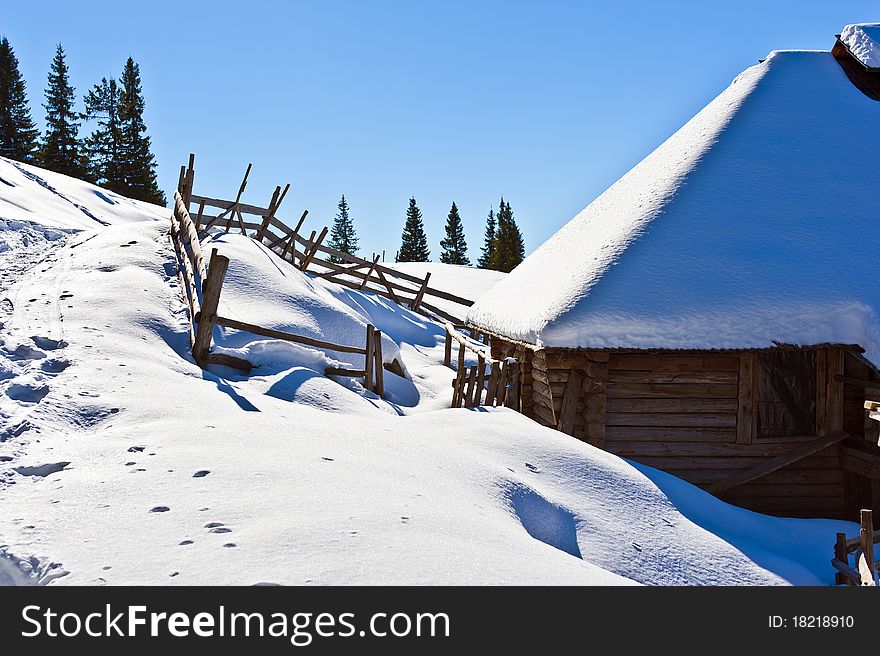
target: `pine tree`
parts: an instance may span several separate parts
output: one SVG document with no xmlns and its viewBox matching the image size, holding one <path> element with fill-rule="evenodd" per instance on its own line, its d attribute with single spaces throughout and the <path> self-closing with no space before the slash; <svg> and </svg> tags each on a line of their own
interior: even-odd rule
<svg viewBox="0 0 880 656">
<path fill-rule="evenodd" d="M 430 254 L 428 249 L 427 238 L 424 229 L 421 211 L 417 206 L 415 198 L 410 198 L 406 216 L 406 220 L 402 236 L 402 244 L 395 260 L 399 262 L 427 262 Z"/>
<path fill-rule="evenodd" d="M 352 255 L 356 255 L 358 248 L 358 239 L 353 222 L 349 215 L 349 206 L 343 194 L 338 204 L 338 211 L 335 217 L 331 232 L 331 239 L 329 243 L 330 247 L 342 252 Z M 337 263 L 341 263 L 345 260 L 337 256 L 331 256 L 331 261 Z"/>
<path fill-rule="evenodd" d="M 478 261 L 478 267 L 486 269 L 493 268 L 492 264 L 497 244 L 497 226 L 494 211 L 491 207 L 487 219 L 487 221 L 484 239 L 484 244 L 481 250 L 481 255 Z"/>
<path fill-rule="evenodd" d="M 80 178 L 87 178 L 87 165 L 78 136 L 79 123 L 78 114 L 74 112 L 75 92 L 69 81 L 69 69 L 66 63 L 64 49 L 58 44 L 48 77 L 48 85 L 45 92 L 46 100 L 45 104 L 47 129 L 39 155 L 40 166 L 67 175 Z"/>
<path fill-rule="evenodd" d="M 18 68 L 18 61 L 7 38 L 3 37 L 0 41 L 0 156 L 26 162 L 35 162 L 38 145 L 38 131 L 31 117 L 27 101 L 25 84 Z"/>
<path fill-rule="evenodd" d="M 95 85 L 86 95 L 84 99 L 86 111 L 82 118 L 97 121 L 97 126 L 84 143 L 89 162 L 89 171 L 92 178 L 96 183 L 124 195 L 127 189 L 124 175 L 120 164 L 121 160 L 122 138 L 119 117 L 119 107 L 121 92 L 114 78 L 103 78 L 101 82 Z"/>
<path fill-rule="evenodd" d="M 159 189 L 156 177 L 156 162 L 151 150 L 151 138 L 146 134 L 147 129 L 143 119 L 143 114 L 145 107 L 138 65 L 129 57 L 125 65 L 121 79 L 121 90 L 119 100 L 118 113 L 120 135 L 119 164 L 125 187 L 124 194 L 132 198 L 162 205 L 166 204 L 165 194 Z"/>
<path fill-rule="evenodd" d="M 510 204 L 505 202 L 502 197 L 497 217 L 497 230 L 496 247 L 491 259 L 490 268 L 505 272 L 511 272 L 524 258 L 524 242 L 520 231 L 515 221 Z"/>
<path fill-rule="evenodd" d="M 447 264 L 464 265 L 468 266 L 471 264 L 466 254 L 467 250 L 463 226 L 456 204 L 453 202 L 448 216 L 445 228 L 446 236 L 440 243 L 443 250 L 440 256 L 440 261 Z"/>
</svg>

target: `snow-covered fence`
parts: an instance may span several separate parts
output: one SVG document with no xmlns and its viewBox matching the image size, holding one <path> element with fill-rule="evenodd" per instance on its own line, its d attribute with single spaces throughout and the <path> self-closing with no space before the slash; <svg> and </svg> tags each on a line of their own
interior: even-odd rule
<svg viewBox="0 0 880 656">
<path fill-rule="evenodd" d="M 834 557 L 831 562 L 832 566 L 837 569 L 836 584 L 843 584 L 869 586 L 878 586 L 877 565 L 874 558 L 874 544 L 880 541 L 880 531 L 875 532 L 873 528 L 872 511 L 868 509 L 862 509 L 860 513 L 861 528 L 859 536 L 848 539 L 844 533 L 837 533 L 834 549 Z M 855 567 L 850 564 L 850 554 L 854 554 Z"/>
<path fill-rule="evenodd" d="M 185 209 L 189 212 L 192 205 L 197 208 L 194 226 L 197 231 L 219 226 L 228 232 L 234 229 L 266 246 L 277 255 L 301 270 L 344 286 L 377 294 L 419 313 L 435 315 L 445 320 L 462 323 L 453 313 L 436 306 L 436 299 L 462 307 L 462 313 L 473 304 L 472 300 L 430 286 L 430 271 L 423 278 L 385 266 L 378 255 L 365 259 L 339 251 L 323 243 L 329 231 L 325 226 L 319 231 L 312 230 L 308 238 L 300 234 L 309 210 L 304 211 L 293 229 L 277 217 L 277 212 L 290 186 L 276 187 L 267 208 L 241 202 L 251 168 L 249 164 L 235 200 L 231 201 L 193 194 L 194 174 L 194 155 L 190 155 L 189 164 L 181 167 L 179 189 Z M 207 213 L 215 209 L 217 214 Z"/>
<path fill-rule="evenodd" d="M 458 344 L 456 375 L 452 382 L 453 390 L 452 407 L 504 406 L 519 410 L 520 371 L 518 362 L 512 359 L 498 360 L 493 359 L 490 353 L 475 345 L 463 336 L 452 323 L 446 323 L 445 366 L 451 366 L 451 357 L 453 342 Z M 465 366 L 465 357 L 468 350 L 477 355 L 477 364 L 469 367 Z"/>
<path fill-rule="evenodd" d="M 364 355 L 364 368 L 360 370 L 330 367 L 325 370 L 325 375 L 363 378 L 364 386 L 380 396 L 384 396 L 384 377 L 381 332 L 370 325 L 366 326 L 365 347 L 341 345 L 264 327 L 220 316 L 217 314 L 224 279 L 230 260 L 213 249 L 210 261 L 206 264 L 199 239 L 197 225 L 188 212 L 184 195 L 190 193 L 193 175 L 181 175 L 181 188 L 175 192 L 170 232 L 178 263 L 178 280 L 183 301 L 188 313 L 189 342 L 195 360 L 202 366 L 217 364 L 248 371 L 253 367 L 248 361 L 227 354 L 210 352 L 214 325 L 267 337 L 296 343 L 327 351 Z"/>
</svg>

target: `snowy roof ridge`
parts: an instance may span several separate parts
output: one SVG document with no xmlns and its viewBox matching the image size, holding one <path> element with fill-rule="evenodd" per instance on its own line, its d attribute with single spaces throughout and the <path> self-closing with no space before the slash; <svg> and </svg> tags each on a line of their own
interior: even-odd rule
<svg viewBox="0 0 880 656">
<path fill-rule="evenodd" d="M 766 348 L 777 342 L 806 345 L 825 343 L 859 344 L 874 363 L 880 361 L 880 292 L 872 288 L 870 259 L 851 256 L 880 249 L 873 221 L 880 213 L 880 201 L 872 191 L 880 182 L 876 161 L 880 140 L 876 127 L 880 106 L 857 90 L 828 51 L 774 51 L 765 61 L 744 71 L 714 100 L 658 148 L 592 202 L 471 308 L 467 321 L 496 333 L 537 345 L 573 348 Z"/>
<path fill-rule="evenodd" d="M 853 56 L 867 68 L 872 69 L 880 68 L 880 23 L 859 23 L 846 25 L 839 36 L 840 40 L 847 48 Z"/>
</svg>

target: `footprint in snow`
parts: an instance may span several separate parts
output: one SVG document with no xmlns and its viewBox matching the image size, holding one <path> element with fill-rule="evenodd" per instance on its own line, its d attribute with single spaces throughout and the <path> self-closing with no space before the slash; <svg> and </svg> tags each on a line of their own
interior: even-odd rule
<svg viewBox="0 0 880 656">
<path fill-rule="evenodd" d="M 22 344 L 20 345 L 12 352 L 12 360 L 31 360 L 42 359 L 47 357 L 46 353 L 30 346 Z"/>
<path fill-rule="evenodd" d="M 226 527 L 217 527 L 219 528 L 214 528 L 210 529 L 209 533 L 216 533 L 221 534 L 230 533 L 233 531 L 232 530 Z"/>
<path fill-rule="evenodd" d="M 31 340 L 38 348 L 51 351 L 61 349 L 70 345 L 65 340 L 57 340 L 41 336 L 32 336 Z"/>
<path fill-rule="evenodd" d="M 167 512 L 170 511 L 170 508 L 166 506 L 156 506 L 151 509 L 150 512 L 153 513 Z"/>
<path fill-rule="evenodd" d="M 129 447 L 127 451 L 130 452 L 142 452 L 144 451 L 146 447 L 144 446 L 131 446 L 133 447 Z"/>
<path fill-rule="evenodd" d="M 193 474 L 193 478 L 201 478 L 206 476 L 211 472 L 208 470 L 199 470 Z"/>
<path fill-rule="evenodd" d="M 62 372 L 72 364 L 68 361 L 63 359 L 52 359 L 44 361 L 40 367 L 41 371 L 51 374 L 57 374 Z"/>
<path fill-rule="evenodd" d="M 179 547 L 180 546 L 190 545 L 194 543 L 193 542 L 192 540 L 184 540 L 179 543 Z"/>
<path fill-rule="evenodd" d="M 226 543 L 222 546 L 225 548 L 235 548 L 237 545 L 234 543 Z"/>
<path fill-rule="evenodd" d="M 538 473 L 540 471 L 538 467 L 534 465 L 529 463 L 525 463 L 526 468 L 530 471 L 534 473 Z"/>
</svg>

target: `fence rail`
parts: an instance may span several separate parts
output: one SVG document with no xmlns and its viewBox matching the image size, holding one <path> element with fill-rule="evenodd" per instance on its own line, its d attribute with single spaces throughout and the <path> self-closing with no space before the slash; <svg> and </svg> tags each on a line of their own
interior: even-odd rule
<svg viewBox="0 0 880 656">
<path fill-rule="evenodd" d="M 303 271 L 353 289 L 374 293 L 405 306 L 418 313 L 434 315 L 448 321 L 462 323 L 455 315 L 437 306 L 438 300 L 455 304 L 464 310 L 473 305 L 473 301 L 430 285 L 430 271 L 422 278 L 387 266 L 379 261 L 379 255 L 367 260 L 335 249 L 324 243 L 328 233 L 327 226 L 306 236 L 301 231 L 309 211 L 305 210 L 293 229 L 276 216 L 290 186 L 276 188 L 267 207 L 241 202 L 241 197 L 246 187 L 251 167 L 247 168 L 235 200 L 231 201 L 193 194 L 195 156 L 191 154 L 188 166 L 181 166 L 180 179 L 181 198 L 186 212 L 192 212 L 192 205 L 196 207 L 196 218 L 193 224 L 195 232 L 213 227 L 221 227 L 227 232 L 235 230 L 260 242 L 281 258 Z M 208 214 L 208 209 L 220 211 Z"/>
<path fill-rule="evenodd" d="M 874 531 L 873 526 L 872 511 L 868 509 L 862 509 L 860 513 L 860 535 L 853 538 L 847 538 L 845 533 L 837 533 L 834 549 L 834 557 L 831 562 L 832 566 L 837 570 L 836 577 L 836 584 L 842 584 L 868 586 L 878 586 L 878 565 L 874 559 L 874 544 L 880 541 L 880 531 Z M 850 554 L 854 554 L 855 567 L 850 564 Z"/>
<path fill-rule="evenodd" d="M 364 369 L 351 369 L 336 367 L 326 367 L 324 375 L 363 378 L 365 388 L 384 397 L 384 376 L 381 332 L 368 323 L 364 347 L 337 344 L 219 316 L 218 307 L 229 259 L 213 249 L 209 262 L 205 262 L 198 235 L 197 224 L 190 215 L 184 195 L 190 193 L 193 176 L 191 168 L 181 174 L 181 187 L 175 192 L 170 235 L 177 259 L 179 288 L 188 316 L 189 343 L 195 360 L 202 368 L 213 363 L 248 371 L 253 367 L 247 360 L 226 354 L 211 351 L 213 327 L 218 326 L 300 344 L 328 351 L 364 355 Z M 235 202 L 227 207 L 231 215 L 236 215 Z M 200 214 L 207 203 L 200 203 Z M 284 198 L 281 194 L 276 194 L 275 199 Z"/>
</svg>

